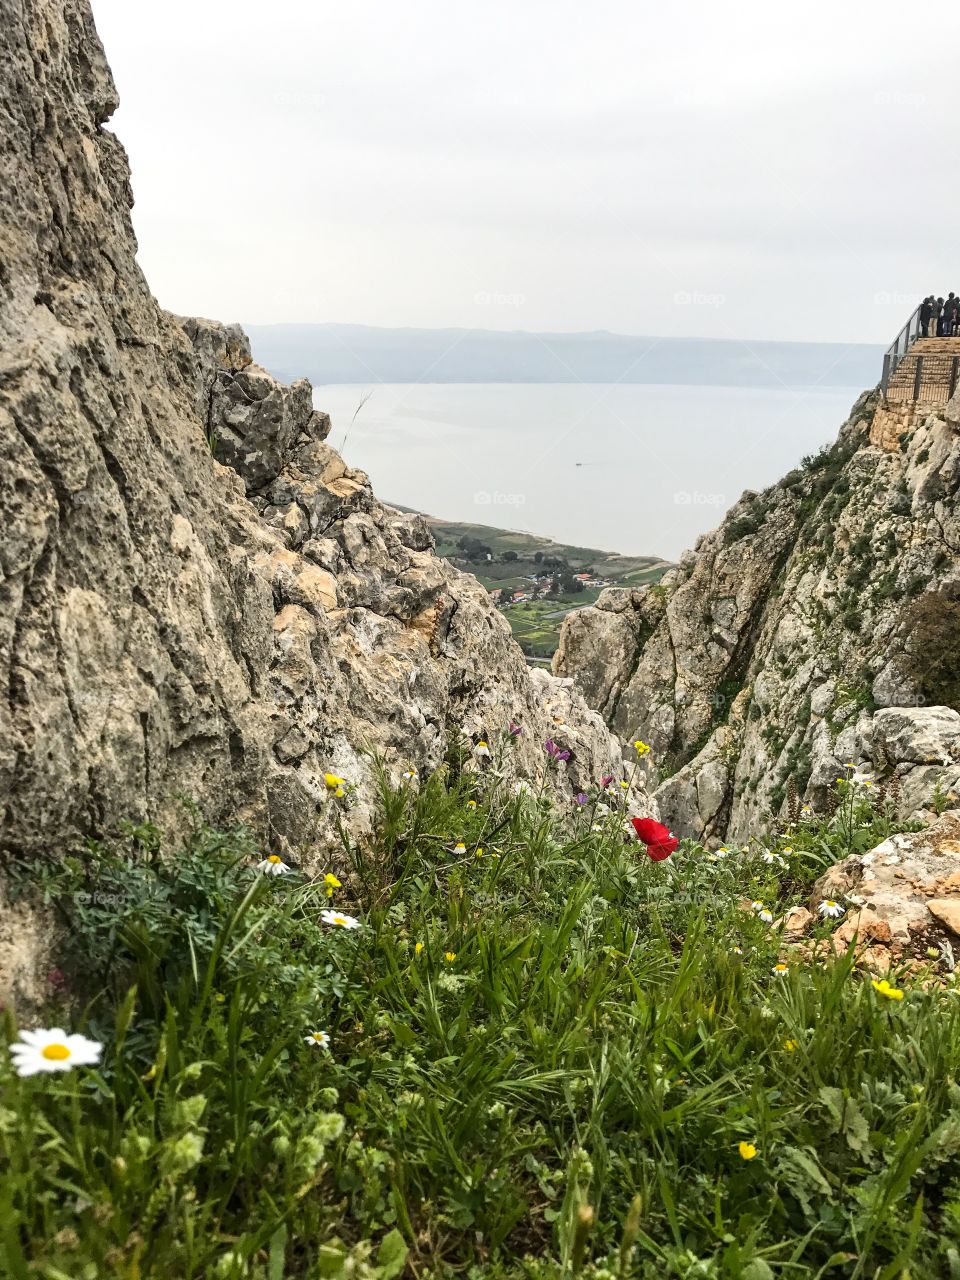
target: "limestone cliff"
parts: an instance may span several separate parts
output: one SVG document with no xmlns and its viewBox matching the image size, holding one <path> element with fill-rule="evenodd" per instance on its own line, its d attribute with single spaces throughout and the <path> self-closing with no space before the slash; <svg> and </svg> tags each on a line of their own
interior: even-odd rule
<svg viewBox="0 0 960 1280">
<path fill-rule="evenodd" d="M 136 263 L 127 159 L 106 123 L 117 104 L 115 90 L 86 0 L 0 0 L 0 514 L 0 849 L 22 855 L 56 854 L 129 818 L 176 825 L 188 796 L 211 821 L 242 816 L 282 846 L 323 848 L 333 829 L 322 776 L 331 770 L 359 786 L 350 820 L 359 832 L 370 821 L 372 753 L 382 753 L 392 774 L 440 765 L 456 741 L 499 734 L 513 718 L 525 728 L 509 754 L 509 775 L 537 779 L 544 769 L 543 739 L 552 734 L 574 751 L 569 768 L 550 773 L 551 785 L 568 795 L 620 766 L 621 747 L 569 683 L 529 668 L 478 582 L 437 558 L 423 520 L 379 504 L 364 474 L 350 469 L 325 440 L 330 420 L 313 410 L 308 382 L 283 387 L 255 364 L 240 329 L 168 315 L 157 306 Z"/>
<path fill-rule="evenodd" d="M 816 806 L 850 761 L 898 782 L 911 811 L 929 802 L 937 780 L 948 788 L 960 779 L 957 711 L 930 707 L 939 697 L 915 678 L 917 647 L 931 642 L 913 633 L 914 605 L 960 585 L 960 442 L 958 402 L 940 411 L 897 417 L 870 393 L 860 398 L 834 445 L 763 493 L 745 493 L 718 529 L 706 535 L 656 587 L 605 591 L 595 606 L 569 615 L 553 669 L 574 679 L 622 736 L 641 735 L 653 748 L 647 774 L 665 819 L 687 834 L 736 840 L 757 831 L 783 808 L 789 785 Z"/>
</svg>

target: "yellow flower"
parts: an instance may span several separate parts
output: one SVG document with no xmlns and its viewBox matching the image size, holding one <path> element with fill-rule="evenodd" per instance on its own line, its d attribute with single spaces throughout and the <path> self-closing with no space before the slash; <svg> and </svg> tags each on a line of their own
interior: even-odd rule
<svg viewBox="0 0 960 1280">
<path fill-rule="evenodd" d="M 424 944 L 420 941 L 417 941 L 414 948 L 416 956 L 422 954 Z"/>
<path fill-rule="evenodd" d="M 903 999 L 904 994 L 902 990 L 892 986 L 886 978 L 879 981 L 873 980 L 872 984 L 875 990 L 882 996 L 888 999 L 899 1001 Z"/>
<path fill-rule="evenodd" d="M 752 1160 L 757 1154 L 757 1149 L 754 1144 L 746 1141 L 741 1141 L 738 1145 L 738 1150 L 742 1159 L 746 1161 Z"/>
<path fill-rule="evenodd" d="M 324 877 L 324 883 L 326 890 L 326 896 L 331 899 L 336 888 L 341 888 L 341 883 L 337 877 L 331 873 L 327 873 Z"/>
<path fill-rule="evenodd" d="M 453 963 L 457 957 L 457 953 L 451 951 L 447 951 L 444 958 L 447 963 Z"/>
<path fill-rule="evenodd" d="M 625 790 L 628 789 L 629 785 L 628 781 L 621 780 L 620 784 L 619 784 L 621 788 Z"/>
<path fill-rule="evenodd" d="M 649 745 L 639 739 L 634 742 L 634 746 L 636 750 L 638 757 L 641 757 L 650 752 L 651 749 Z"/>
<path fill-rule="evenodd" d="M 344 795 L 344 787 L 347 781 L 343 778 L 331 773 L 324 773 L 324 781 L 327 789 L 336 796 L 341 797 Z"/>
<path fill-rule="evenodd" d="M 482 858 L 484 854 L 484 851 L 482 847 L 478 847 L 475 856 L 478 858 Z"/>
<path fill-rule="evenodd" d="M 794 1052 L 798 1046 L 796 1041 L 788 1038 L 783 1041 L 783 1048 L 788 1052 Z"/>
</svg>

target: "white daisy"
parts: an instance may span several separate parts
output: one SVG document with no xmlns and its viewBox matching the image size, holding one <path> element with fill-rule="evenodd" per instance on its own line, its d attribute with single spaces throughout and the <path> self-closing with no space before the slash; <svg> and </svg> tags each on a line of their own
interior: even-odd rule
<svg viewBox="0 0 960 1280">
<path fill-rule="evenodd" d="M 479 758 L 489 758 L 491 753 L 488 745 L 486 741 L 481 740 L 474 746 L 474 755 Z"/>
<path fill-rule="evenodd" d="M 290 867 L 286 865 L 278 855 L 272 854 L 257 864 L 257 869 L 265 875 L 279 876 L 290 872 Z"/>
<path fill-rule="evenodd" d="M 402 775 L 403 780 L 410 781 L 416 781 L 418 776 L 416 769 L 410 767 Z"/>
<path fill-rule="evenodd" d="M 757 912 L 758 919 L 759 919 L 763 922 L 768 924 L 773 922 L 773 915 L 768 909 L 764 908 Z"/>
<path fill-rule="evenodd" d="M 313 1044 L 324 1049 L 330 1046 L 330 1036 L 326 1031 L 316 1030 L 303 1037 L 304 1041 L 309 1044 Z"/>
<path fill-rule="evenodd" d="M 60 1028 L 21 1031 L 19 1040 L 9 1047 L 18 1076 L 26 1077 L 36 1074 L 70 1070 L 75 1066 L 96 1064 L 99 1060 L 103 1045 L 80 1034 L 68 1034 Z"/>
<path fill-rule="evenodd" d="M 768 865 L 775 865 L 786 866 L 785 860 L 780 856 L 769 851 L 764 851 L 761 855 L 761 861 Z"/>
<path fill-rule="evenodd" d="M 845 914 L 845 908 L 833 900 L 825 900 L 820 903 L 818 908 L 819 914 L 823 917 L 837 919 Z"/>
<path fill-rule="evenodd" d="M 789 966 L 786 964 L 781 962 L 774 965 L 771 971 L 775 976 L 784 977 L 789 973 Z"/>
<path fill-rule="evenodd" d="M 458 856 L 465 854 L 466 850 L 466 846 L 463 842 L 458 842 L 453 849 L 453 853 Z"/>
<path fill-rule="evenodd" d="M 762 901 L 756 900 L 751 903 L 751 907 L 756 913 L 764 909 L 764 905 Z"/>
<path fill-rule="evenodd" d="M 352 930 L 360 927 L 360 921 L 349 915 L 332 910 L 325 910 L 321 912 L 321 918 L 324 923 L 332 926 Z"/>
</svg>

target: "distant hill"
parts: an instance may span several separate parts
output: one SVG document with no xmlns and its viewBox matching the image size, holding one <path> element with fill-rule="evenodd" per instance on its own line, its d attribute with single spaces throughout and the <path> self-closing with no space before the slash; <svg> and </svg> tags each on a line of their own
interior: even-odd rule
<svg viewBox="0 0 960 1280">
<path fill-rule="evenodd" d="M 583 333 L 539 333 L 451 329 L 394 329 L 338 324 L 247 325 L 256 359 L 279 378 L 290 380 L 304 375 L 316 384 L 433 382 L 444 383 L 508 382 L 563 382 L 746 386 L 751 387 L 869 387 L 879 382 L 882 348 L 870 345 L 663 338 L 621 335 L 602 331 Z"/>
</svg>

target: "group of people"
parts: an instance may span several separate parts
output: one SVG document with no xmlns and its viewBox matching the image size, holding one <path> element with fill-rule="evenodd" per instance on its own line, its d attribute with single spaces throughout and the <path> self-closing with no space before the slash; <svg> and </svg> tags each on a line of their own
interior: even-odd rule
<svg viewBox="0 0 960 1280">
<path fill-rule="evenodd" d="M 946 337 L 960 335 L 960 299 L 951 291 L 946 299 L 929 296 L 921 303 L 919 317 L 921 335 L 932 337 Z"/>
</svg>

